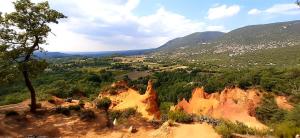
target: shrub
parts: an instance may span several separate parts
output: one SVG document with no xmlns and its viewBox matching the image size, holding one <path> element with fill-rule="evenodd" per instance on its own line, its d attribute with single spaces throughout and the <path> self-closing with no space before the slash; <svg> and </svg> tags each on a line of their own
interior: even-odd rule
<svg viewBox="0 0 300 138">
<path fill-rule="evenodd" d="M 70 110 L 78 111 L 81 110 L 81 106 L 79 105 L 71 105 L 67 108 Z"/>
<path fill-rule="evenodd" d="M 162 102 L 161 104 L 160 102 L 160 107 L 159 108 L 162 113 L 168 113 L 170 111 L 170 107 L 174 105 L 172 102 Z"/>
<path fill-rule="evenodd" d="M 295 107 L 292 111 L 288 113 L 286 119 L 289 121 L 294 122 L 296 126 L 300 128 L 300 104 L 299 104 L 296 106 Z"/>
<path fill-rule="evenodd" d="M 168 114 L 168 118 L 174 121 L 181 123 L 191 123 L 193 121 L 192 116 L 188 114 L 183 111 L 170 111 Z"/>
<path fill-rule="evenodd" d="M 20 114 L 17 112 L 12 110 L 10 111 L 5 112 L 5 117 L 18 116 Z"/>
<path fill-rule="evenodd" d="M 215 127 L 216 132 L 223 136 L 223 138 L 231 138 L 233 133 L 242 134 L 258 135 L 263 136 L 261 135 L 265 135 L 268 133 L 265 131 L 257 130 L 249 127 L 240 122 L 232 123 L 234 122 L 226 121 L 222 121 L 220 124 Z"/>
<path fill-rule="evenodd" d="M 108 114 L 110 120 L 114 120 L 115 118 L 118 119 L 122 116 L 122 112 L 119 110 L 113 110 L 115 111 L 110 111 Z"/>
<path fill-rule="evenodd" d="M 83 110 L 80 114 L 80 119 L 84 121 L 91 121 L 96 119 L 96 116 L 93 110 Z"/>
<path fill-rule="evenodd" d="M 284 117 L 286 113 L 286 112 L 278 107 L 276 103 L 273 95 L 269 94 L 265 94 L 263 100 L 262 98 L 262 102 L 260 106 L 256 108 L 255 113 L 256 111 L 256 117 L 261 121 L 264 123 L 268 123 L 270 124 L 275 123 L 279 123 L 277 122 L 283 121 Z"/>
<path fill-rule="evenodd" d="M 124 110 L 123 109 L 122 116 L 122 117 L 127 118 L 131 116 L 136 114 L 136 109 L 134 108 L 128 108 Z"/>
<path fill-rule="evenodd" d="M 78 105 L 82 108 L 84 108 L 85 104 L 83 100 L 79 100 L 79 101 Z"/>
<path fill-rule="evenodd" d="M 109 119 L 112 120 L 116 119 L 114 118 L 122 120 L 125 119 L 130 118 L 128 117 L 132 116 L 136 114 L 136 109 L 134 108 L 129 108 L 122 110 L 118 110 L 110 111 L 108 115 L 109 115 Z"/>
<path fill-rule="evenodd" d="M 96 106 L 99 110 L 100 109 L 107 111 L 108 110 L 111 103 L 111 100 L 108 98 L 106 97 L 101 99 L 97 101 L 96 102 Z"/>
<path fill-rule="evenodd" d="M 281 138 L 293 138 L 298 134 L 300 133 L 300 127 L 297 127 L 295 122 L 289 121 L 285 121 L 281 123 L 276 125 L 274 128 L 274 135 Z"/>
<path fill-rule="evenodd" d="M 70 109 L 65 107 L 59 106 L 55 108 L 55 112 L 61 114 L 68 116 L 71 114 Z"/>
</svg>

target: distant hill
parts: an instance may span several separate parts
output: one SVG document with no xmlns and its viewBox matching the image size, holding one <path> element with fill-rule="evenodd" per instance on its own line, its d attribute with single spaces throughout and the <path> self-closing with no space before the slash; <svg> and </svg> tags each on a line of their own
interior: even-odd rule
<svg viewBox="0 0 300 138">
<path fill-rule="evenodd" d="M 167 43 L 156 49 L 156 51 L 161 51 L 168 52 L 180 49 L 184 49 L 192 47 L 199 45 L 208 43 L 212 42 L 217 39 L 223 36 L 225 34 L 222 32 L 216 32 L 210 31 L 212 32 L 198 32 L 182 37 L 171 40 L 167 42 Z"/>
<path fill-rule="evenodd" d="M 82 56 L 93 57 L 98 57 L 111 56 L 116 55 L 125 56 L 142 55 L 153 51 L 155 49 L 144 49 L 140 50 L 132 50 L 116 51 L 108 51 L 92 52 L 70 52 L 69 54 Z"/>
<path fill-rule="evenodd" d="M 74 55 L 64 53 L 58 52 L 35 52 L 34 54 L 36 57 L 45 59 L 50 58 L 60 58 L 74 56 Z"/>
<path fill-rule="evenodd" d="M 194 34 L 181 38 L 178 38 L 170 41 L 155 51 L 152 55 L 153 56 L 159 59 L 165 59 L 189 61 L 197 63 L 213 63 L 222 66 L 233 66 L 233 64 L 246 64 L 257 65 L 259 64 L 264 65 L 268 64 L 275 65 L 287 65 L 285 64 L 294 65 L 300 65 L 300 21 L 291 21 L 287 22 L 282 22 L 269 24 L 246 26 L 232 31 L 225 34 L 220 37 L 220 34 L 208 43 L 195 43 L 196 41 L 192 39 L 182 39 L 184 38 L 188 38 Z M 197 42 L 201 42 L 200 38 Z M 186 46 L 187 45 L 193 45 L 191 46 Z"/>
<path fill-rule="evenodd" d="M 132 50 L 116 51 L 112 51 L 88 52 L 68 52 L 64 53 L 60 52 L 35 52 L 34 54 L 36 57 L 45 59 L 52 58 L 57 58 L 72 57 L 76 57 L 80 56 L 87 57 L 99 57 L 112 56 L 116 55 L 121 56 L 127 56 L 140 55 L 148 53 L 153 51 L 155 49 L 143 49 L 141 50 Z"/>
</svg>

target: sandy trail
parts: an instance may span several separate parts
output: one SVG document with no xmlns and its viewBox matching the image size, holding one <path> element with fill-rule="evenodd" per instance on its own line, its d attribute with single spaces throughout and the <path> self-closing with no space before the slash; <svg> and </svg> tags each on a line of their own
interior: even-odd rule
<svg viewBox="0 0 300 138">
<path fill-rule="evenodd" d="M 221 136 L 215 132 L 215 131 L 212 126 L 211 126 L 207 124 L 182 124 L 178 127 L 176 127 L 171 130 L 172 131 L 171 134 L 172 134 L 170 138 L 186 138 L 184 137 L 193 138 L 221 138 Z"/>
</svg>

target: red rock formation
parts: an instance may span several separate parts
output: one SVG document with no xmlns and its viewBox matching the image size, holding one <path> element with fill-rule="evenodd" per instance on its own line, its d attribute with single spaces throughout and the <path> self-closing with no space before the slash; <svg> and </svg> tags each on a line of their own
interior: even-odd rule
<svg viewBox="0 0 300 138">
<path fill-rule="evenodd" d="M 147 104 L 146 105 L 146 111 L 150 114 L 148 115 L 153 115 L 157 118 L 161 117 L 160 116 L 159 108 L 157 104 L 158 97 L 156 92 L 153 87 L 153 82 L 150 80 L 149 79 L 147 89 L 144 95 L 145 99 L 143 100 L 143 103 Z"/>
<path fill-rule="evenodd" d="M 259 104 L 261 96 L 258 91 L 254 90 L 249 90 L 245 91 L 241 89 L 237 88 L 228 88 L 224 89 L 221 93 L 217 93 L 209 94 L 205 92 L 203 88 L 196 88 L 193 93 L 191 98 L 188 103 L 185 99 L 177 104 L 176 108 L 181 108 L 188 113 L 194 114 L 205 115 L 211 116 L 215 118 L 221 118 L 233 121 L 237 121 L 242 122 L 247 125 L 251 127 L 260 128 L 266 128 L 263 124 L 256 120 L 253 116 L 255 113 L 255 109 Z"/>
<path fill-rule="evenodd" d="M 99 98 L 103 97 L 107 97 L 111 99 L 113 104 L 112 103 L 111 109 L 116 110 L 122 110 L 128 108 L 135 108 L 138 112 L 142 114 L 142 116 L 148 119 L 159 119 L 160 115 L 159 109 L 157 103 L 157 101 L 158 97 L 156 92 L 153 87 L 152 81 L 149 81 L 146 93 L 144 95 L 140 95 L 139 92 L 135 90 L 130 88 L 126 85 L 127 89 L 121 92 L 114 95 L 111 95 L 108 93 L 103 92 L 99 94 Z M 118 82 L 120 83 L 115 83 L 114 86 L 120 86 L 125 87 L 125 83 L 123 82 Z"/>
</svg>

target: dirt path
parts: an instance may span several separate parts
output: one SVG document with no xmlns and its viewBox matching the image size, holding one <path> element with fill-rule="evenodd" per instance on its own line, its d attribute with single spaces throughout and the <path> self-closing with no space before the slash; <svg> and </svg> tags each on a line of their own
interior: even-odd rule
<svg viewBox="0 0 300 138">
<path fill-rule="evenodd" d="M 205 123 L 203 124 L 180 124 L 180 126 L 178 127 L 176 127 L 171 130 L 172 136 L 172 138 L 186 138 L 184 137 L 193 138 L 221 138 L 221 136 L 215 132 L 215 131 L 212 126 L 209 125 Z"/>
<path fill-rule="evenodd" d="M 0 106 L 0 112 L 3 112 L 11 110 L 18 111 L 23 111 L 30 108 L 28 107 L 30 106 L 28 106 L 30 102 L 30 100 L 26 100 L 22 102 L 17 104 L 12 104 L 8 105 Z"/>
</svg>

